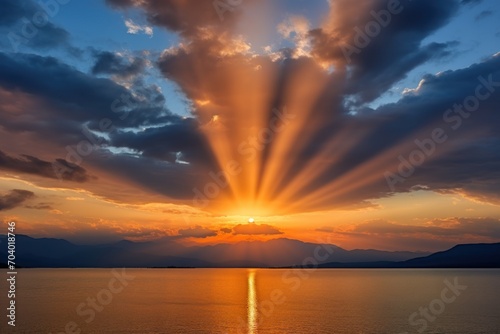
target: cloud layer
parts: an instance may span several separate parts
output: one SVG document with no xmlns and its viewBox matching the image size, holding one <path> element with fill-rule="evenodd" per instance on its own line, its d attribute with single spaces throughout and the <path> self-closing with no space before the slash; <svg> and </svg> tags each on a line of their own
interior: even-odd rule
<svg viewBox="0 0 500 334">
<path fill-rule="evenodd" d="M 7 210 L 12 209 L 20 205 L 27 200 L 32 198 L 35 196 L 33 192 L 28 191 L 19 189 L 14 189 L 3 195 L 0 195 L 0 211 L 4 211 Z"/>
<path fill-rule="evenodd" d="M 426 42 L 430 36 L 450 22 L 469 1 L 448 0 L 403 2 L 396 8 L 387 0 L 364 1 L 362 5 L 346 0 L 331 1 L 330 10 L 324 22 L 316 25 L 299 16 L 290 17 L 277 27 L 277 32 L 287 40 L 286 46 L 263 52 L 256 50 L 239 30 L 238 22 L 245 17 L 244 8 L 235 8 L 221 20 L 211 1 L 192 2 L 177 0 L 160 1 L 106 0 L 112 9 L 139 10 L 150 25 L 178 33 L 179 43 L 169 46 L 160 54 L 131 54 L 91 49 L 88 72 L 53 57 L 25 52 L 11 53 L 5 41 L 0 56 L 0 138 L 18 137 L 35 146 L 12 147 L 0 144 L 0 169 L 51 179 L 59 178 L 52 167 L 57 162 L 63 169 L 62 179 L 82 183 L 98 182 L 99 175 L 110 174 L 122 181 L 163 196 L 167 200 L 201 207 L 218 213 L 233 207 L 267 207 L 270 213 L 288 213 L 340 208 L 358 208 L 372 206 L 371 200 L 419 188 L 442 193 L 456 193 L 484 202 L 498 203 L 500 176 L 499 94 L 500 58 L 498 54 L 465 68 L 424 75 L 418 87 L 410 87 L 394 102 L 372 104 L 421 65 L 454 57 L 457 41 Z M 435 129 L 441 129 L 447 137 L 410 175 L 389 186 L 386 172 L 398 175 L 402 158 L 408 160 L 421 142 L 431 138 Z M 191 114 L 182 116 L 169 110 L 164 92 L 147 78 L 149 70 L 176 85 L 189 105 Z M 33 15 L 39 8 L 32 2 L 7 1 L 0 17 L 0 27 L 9 31 L 18 25 L 23 17 Z M 63 29 L 49 22 L 29 44 L 33 48 L 71 47 L 70 35 Z M 484 85 L 480 92 L 489 94 L 473 112 L 458 113 L 454 105 L 467 103 L 469 97 L 476 95 L 478 85 Z M 282 232 L 265 225 L 237 225 L 236 234 L 273 234 Z M 181 235 L 210 236 L 214 231 L 182 230 Z M 364 35 L 378 23 L 379 32 L 368 38 Z M 258 1 L 254 6 L 267 6 Z"/>
</svg>

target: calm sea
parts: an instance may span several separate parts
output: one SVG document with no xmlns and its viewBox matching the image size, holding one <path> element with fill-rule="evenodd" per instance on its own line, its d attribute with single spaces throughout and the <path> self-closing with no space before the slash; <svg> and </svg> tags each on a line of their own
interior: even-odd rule
<svg viewBox="0 0 500 334">
<path fill-rule="evenodd" d="M 317 270 L 237 269 L 121 269 L 25 269 L 18 272 L 16 298 L 16 328 L 7 326 L 5 302 L 5 279 L 2 277 L 2 322 L 0 326 L 2 333 L 162 333 L 270 333 L 349 333 L 447 333 L 500 333 L 500 270 Z"/>
</svg>

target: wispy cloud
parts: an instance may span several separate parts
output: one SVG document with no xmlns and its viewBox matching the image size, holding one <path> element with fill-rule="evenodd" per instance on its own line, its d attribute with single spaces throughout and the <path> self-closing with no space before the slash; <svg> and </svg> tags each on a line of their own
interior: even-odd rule
<svg viewBox="0 0 500 334">
<path fill-rule="evenodd" d="M 146 25 L 140 25 L 136 23 L 131 19 L 125 19 L 124 23 L 127 28 L 127 33 L 132 34 L 144 33 L 145 34 L 151 37 L 153 36 L 154 30 L 153 32 L 153 27 Z"/>
</svg>

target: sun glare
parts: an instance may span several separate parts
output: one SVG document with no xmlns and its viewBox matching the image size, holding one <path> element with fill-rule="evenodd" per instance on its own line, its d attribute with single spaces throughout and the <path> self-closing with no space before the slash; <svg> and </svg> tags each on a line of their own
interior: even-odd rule
<svg viewBox="0 0 500 334">
<path fill-rule="evenodd" d="M 250 217 L 248 220 L 248 223 L 254 223 L 255 222 L 254 218 Z"/>
</svg>

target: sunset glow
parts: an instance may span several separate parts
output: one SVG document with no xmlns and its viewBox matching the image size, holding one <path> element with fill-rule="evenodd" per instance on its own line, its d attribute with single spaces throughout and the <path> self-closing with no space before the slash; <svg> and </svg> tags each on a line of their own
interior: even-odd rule
<svg viewBox="0 0 500 334">
<path fill-rule="evenodd" d="M 0 287 L 1 333 L 133 333 L 168 334 L 441 333 L 499 333 L 500 317 L 500 42 L 500 0 L 2 0 L 0 8 L 0 269 L 5 272 Z"/>
<path fill-rule="evenodd" d="M 36 237 L 62 238 L 78 243 L 101 243 L 121 241 L 173 240 L 187 246 L 289 238 L 310 242 L 325 240 L 348 249 L 365 249 L 436 251 L 458 243 L 499 241 L 500 220 L 498 94 L 500 56 L 495 12 L 479 17 L 497 3 L 447 0 L 443 5 L 426 1 L 402 3 L 390 9 L 379 1 L 319 1 L 305 5 L 299 1 L 246 1 L 222 13 L 209 1 L 148 1 L 108 0 L 86 6 L 72 2 L 61 7 L 50 31 L 13 49 L 10 44 L 0 44 L 0 208 L 3 223 L 16 220 L 20 233 Z M 84 26 L 69 17 L 100 12 L 100 25 Z M 464 29 L 465 23 L 482 25 L 484 41 Z M 381 25 L 379 13 L 388 13 L 391 23 Z M 15 28 L 5 26 L 5 36 Z M 378 34 L 364 31 L 374 26 Z"/>
</svg>

